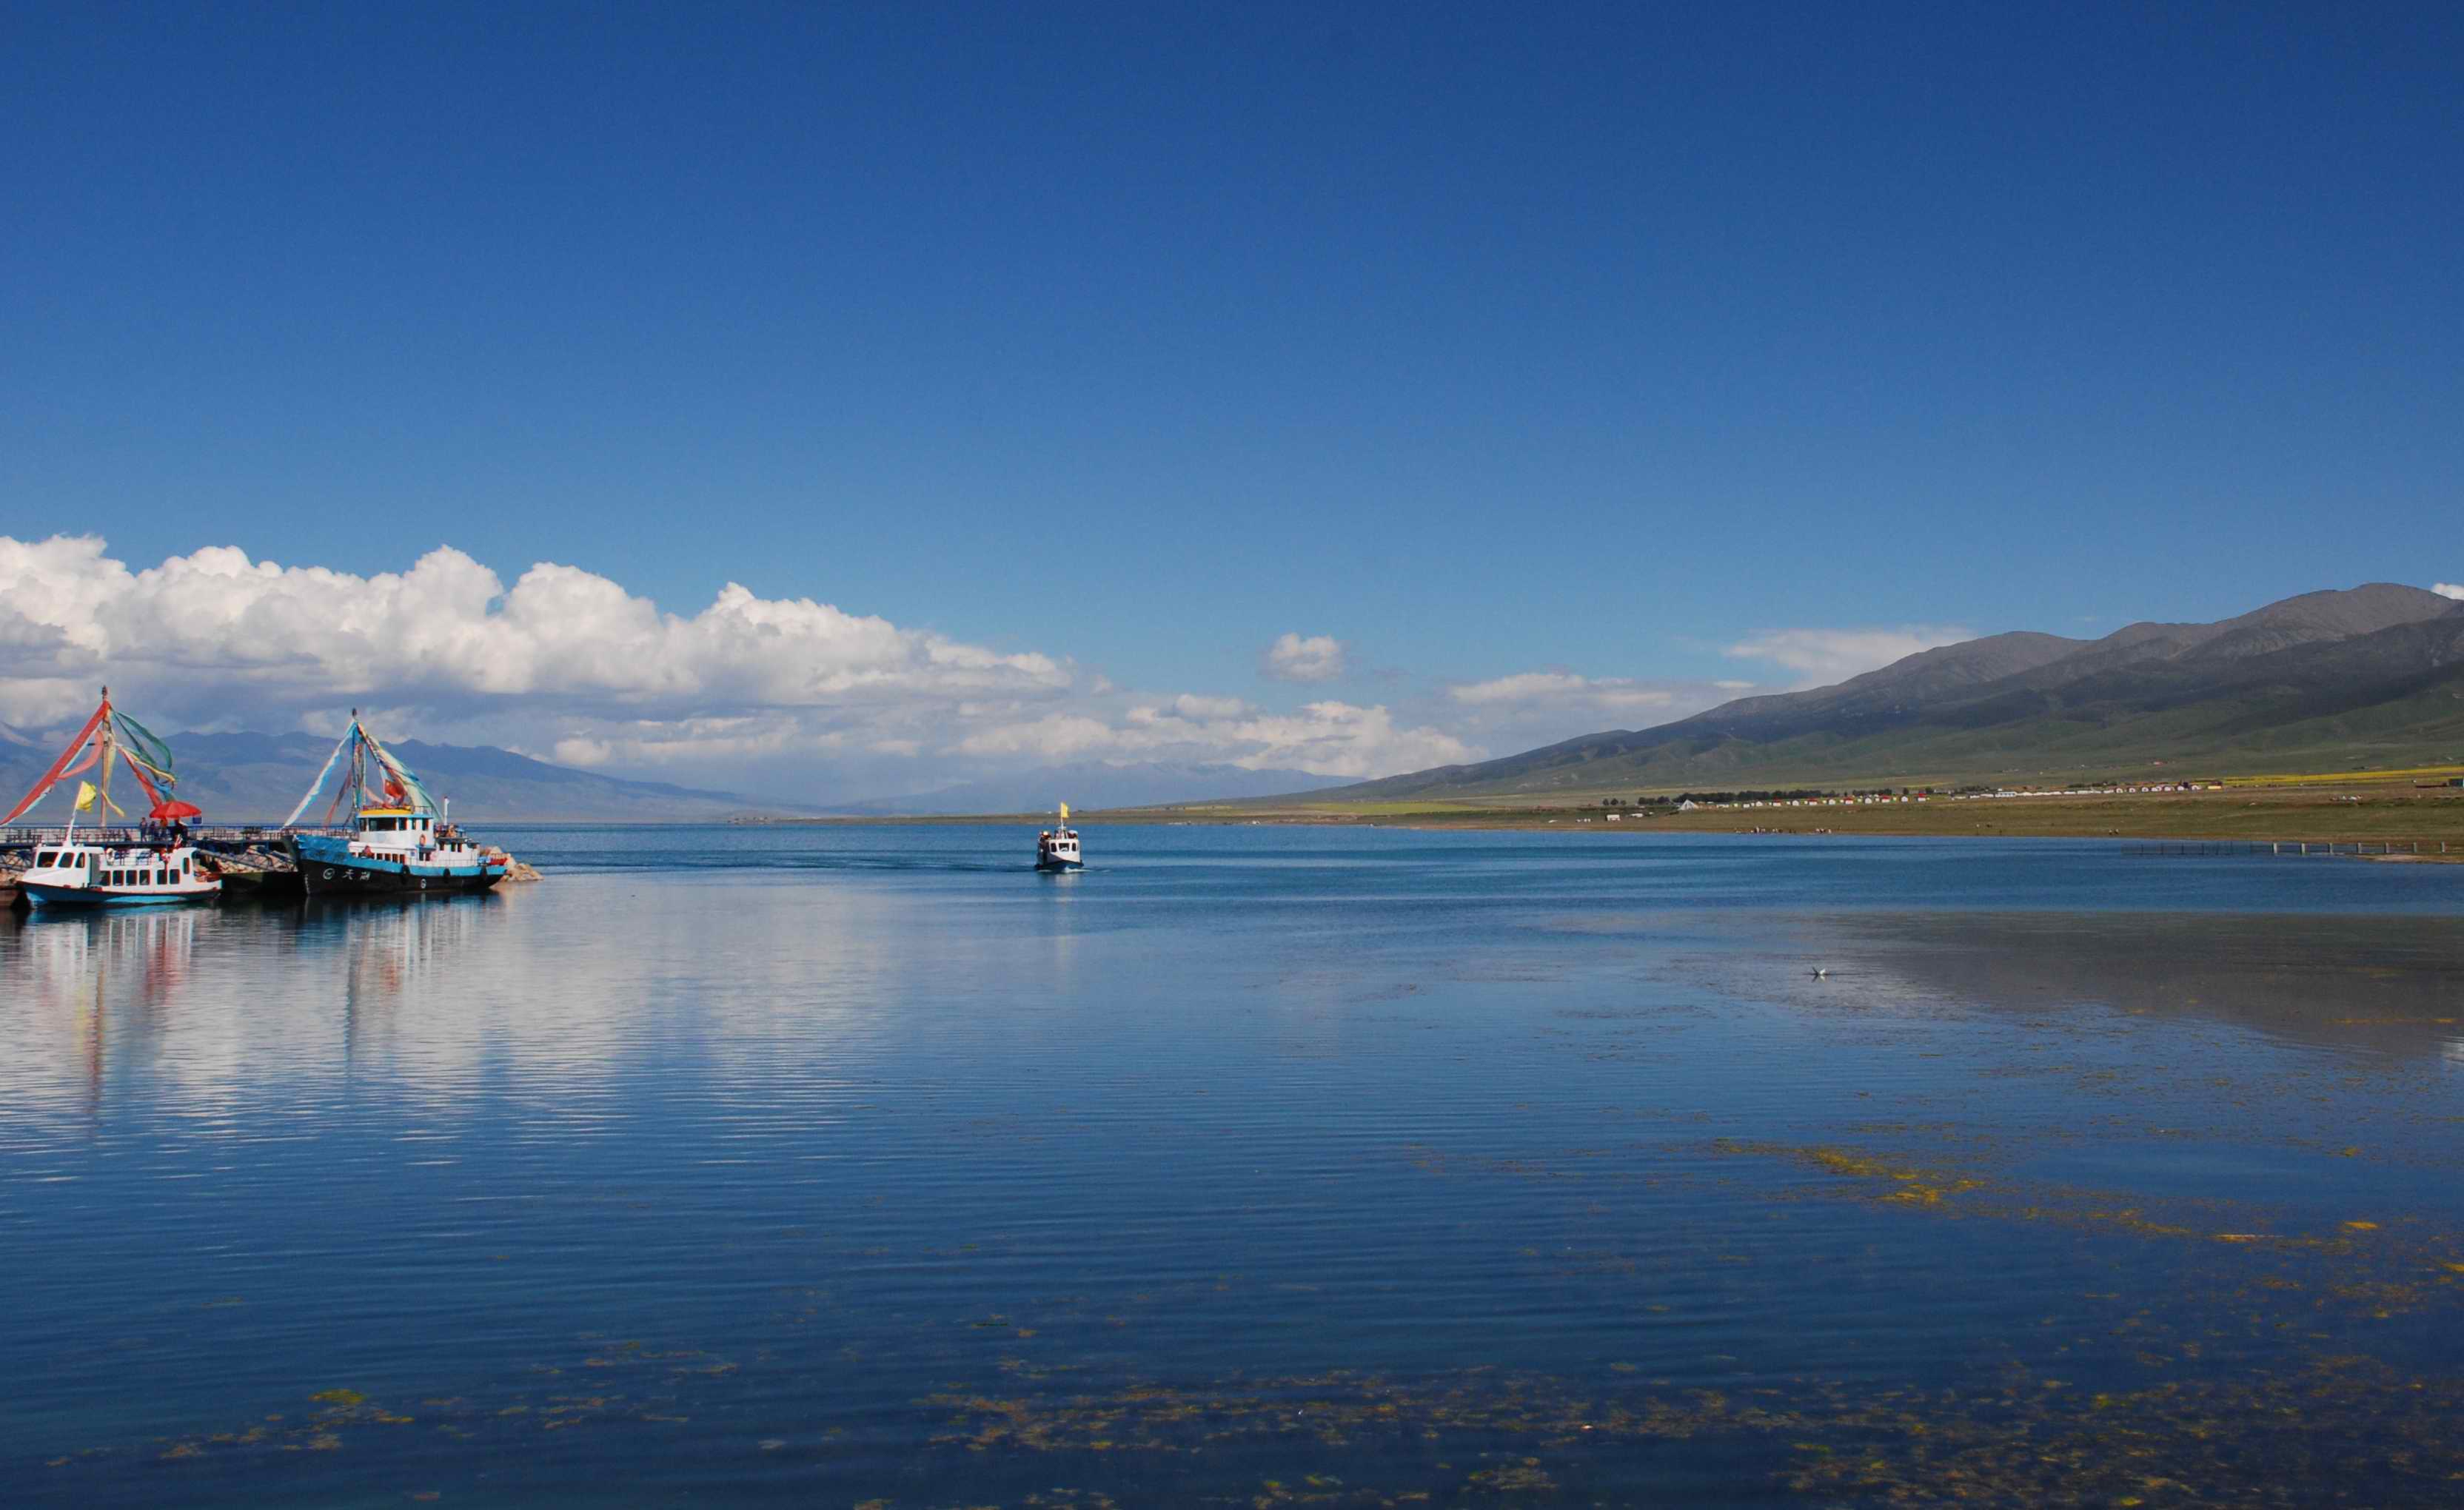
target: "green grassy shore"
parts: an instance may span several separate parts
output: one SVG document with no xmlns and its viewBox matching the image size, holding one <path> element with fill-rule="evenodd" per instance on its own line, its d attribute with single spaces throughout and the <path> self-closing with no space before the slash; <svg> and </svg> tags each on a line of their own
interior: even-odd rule
<svg viewBox="0 0 2464 1510">
<path fill-rule="evenodd" d="M 1819 807 L 1712 806 L 1651 817 L 1645 810 L 1604 808 L 1595 801 L 1506 806 L 1460 802 L 1205 804 L 1073 813 L 1073 824 L 1277 824 L 1573 831 L 1608 839 L 1648 832 L 1781 833 L 2272 841 L 2321 843 L 2419 842 L 2430 854 L 2445 843 L 2453 859 L 2464 860 L 2464 789 L 2340 783 L 2332 787 L 2253 789 L 2079 798 L 2050 796 Z M 1053 821 L 1047 813 L 935 818 L 814 820 L 842 822 L 1009 822 L 1040 826 Z"/>
<path fill-rule="evenodd" d="M 1594 805 L 1492 809 L 1446 804 L 1373 804 L 1349 813 L 1327 804 L 1314 811 L 1298 806 L 1275 817 L 1252 812 L 1232 821 L 1349 821 L 1433 828 L 1576 828 L 1612 834 L 1663 831 L 1748 834 L 1757 832 L 1947 836 L 2099 837 L 2326 843 L 2426 841 L 2432 847 L 2443 841 L 2464 859 L 2464 791 L 2345 787 L 2333 790 L 2278 789 L 2074 798 L 2055 796 L 1819 807 L 1750 807 L 1713 805 L 1654 817 L 1629 809 L 1618 822 L 1606 821 L 1612 810 Z"/>
</svg>

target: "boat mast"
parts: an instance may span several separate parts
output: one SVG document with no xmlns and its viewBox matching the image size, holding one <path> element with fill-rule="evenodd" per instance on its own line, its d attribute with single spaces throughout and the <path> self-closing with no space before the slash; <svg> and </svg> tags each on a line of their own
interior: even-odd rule
<svg viewBox="0 0 2464 1510">
<path fill-rule="evenodd" d="M 98 825 L 107 825 L 106 814 L 115 811 L 111 802 L 110 792 L 114 751 L 112 730 L 112 711 L 107 685 L 101 689 L 101 718 L 99 728 L 99 746 L 100 765 L 99 781 L 100 805 L 98 811 Z"/>
<path fill-rule="evenodd" d="M 354 708 L 351 711 L 350 740 L 351 757 L 343 791 L 346 827 L 356 824 L 359 810 L 363 804 L 365 795 L 364 778 L 364 736 L 361 728 L 358 710 Z"/>
</svg>

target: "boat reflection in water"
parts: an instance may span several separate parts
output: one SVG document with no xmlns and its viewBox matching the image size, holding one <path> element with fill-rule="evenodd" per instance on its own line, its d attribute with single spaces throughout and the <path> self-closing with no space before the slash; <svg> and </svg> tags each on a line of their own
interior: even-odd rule
<svg viewBox="0 0 2464 1510">
<path fill-rule="evenodd" d="M 10 972 L 5 1011 L 10 1052 L 0 1061 L 0 1084 L 35 1102 L 96 1110 L 116 1057 L 143 1052 L 157 1040 L 189 991 L 198 927 L 213 914 L 186 909 L 106 910 L 45 909 L 11 921 L 18 968 Z"/>
<path fill-rule="evenodd" d="M 320 773 L 284 823 L 284 848 L 311 897 L 414 895 L 440 896 L 491 889 L 506 876 L 510 860 L 500 849 L 475 842 L 458 828 L 414 773 L 366 732 L 354 709 L 349 726 Z M 302 832 L 294 827 L 339 769 L 343 783 L 330 807 L 353 809 L 348 836 Z M 381 797 L 373 783 L 382 780 Z"/>
<path fill-rule="evenodd" d="M 398 1000 L 425 996 L 449 1012 L 479 1009 L 468 979 L 497 902 L 475 895 L 423 907 L 415 903 L 270 908 L 52 909 L 0 917 L 0 1099 L 34 1109 L 96 1111 L 112 1083 L 131 1076 L 171 1083 L 179 1096 L 231 1105 L 279 1101 L 278 1088 L 362 1053 L 370 1032 L 387 1033 Z"/>
</svg>

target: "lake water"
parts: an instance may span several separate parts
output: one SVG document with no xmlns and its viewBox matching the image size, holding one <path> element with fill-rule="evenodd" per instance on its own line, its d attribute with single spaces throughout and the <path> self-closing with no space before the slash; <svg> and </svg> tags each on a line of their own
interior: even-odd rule
<svg viewBox="0 0 2464 1510">
<path fill-rule="evenodd" d="M 549 880 L 452 902 L 0 919 L 1 1501 L 68 1505 L 1308 1504 L 2455 1501 L 2464 1486 L 2464 868 L 2266 858 L 2146 860 L 2104 843 L 1157 827 L 1092 828 L 1083 874 L 1032 873 L 1031 830 L 923 826 L 501 831 Z"/>
</svg>

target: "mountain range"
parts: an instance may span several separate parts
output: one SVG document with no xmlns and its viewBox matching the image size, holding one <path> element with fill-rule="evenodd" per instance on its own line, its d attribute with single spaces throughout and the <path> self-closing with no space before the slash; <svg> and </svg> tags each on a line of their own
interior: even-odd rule
<svg viewBox="0 0 2464 1510">
<path fill-rule="evenodd" d="M 721 818 L 753 811 L 779 813 L 812 812 L 732 793 L 621 778 L 558 766 L 498 748 L 435 745 L 402 739 L 387 744 L 439 794 L 452 799 L 454 815 L 479 821 L 670 821 Z M 167 737 L 181 777 L 177 795 L 204 809 L 208 822 L 275 821 L 288 815 L 333 750 L 332 738 L 303 733 L 181 733 Z M 0 727 L 0 802 L 11 802 L 39 778 L 76 727 L 32 733 Z M 123 769 L 115 782 L 114 799 L 134 815 L 144 799 Z M 30 820 L 61 821 L 65 800 L 55 792 Z"/>
<path fill-rule="evenodd" d="M 1507 757 L 1444 767 L 1308 794 L 1310 800 L 1528 799 L 1625 791 L 2089 778 L 2146 772 L 2152 763 L 2205 773 L 2327 770 L 2464 761 L 2464 603 L 2417 587 L 2380 583 L 2300 595 L 2216 624 L 2137 623 L 2094 641 L 2020 630 L 1930 649 L 1828 688 L 1739 699 L 1662 727 L 1590 734 Z"/>
<path fill-rule="evenodd" d="M 1219 763 L 1155 762 L 1111 765 L 1101 762 L 1077 762 L 1007 777 L 949 786 L 921 795 L 876 799 L 828 808 L 829 813 L 856 815 L 1011 814 L 1051 812 L 1059 800 L 1084 810 L 1139 807 L 1198 800 L 1249 798 L 1306 792 L 1343 784 L 1343 779 L 1288 769 L 1253 770 Z"/>
<path fill-rule="evenodd" d="M 1115 766 L 1087 761 L 944 788 L 926 794 L 830 806 L 606 776 L 561 766 L 499 748 L 437 745 L 407 739 L 387 743 L 460 816 L 475 822 L 526 821 L 692 821 L 752 815 L 789 817 L 1049 812 L 1061 799 L 1085 809 L 1162 804 L 1216 796 L 1251 797 L 1337 783 L 1298 770 L 1251 771 L 1229 765 L 1154 762 Z M 204 809 L 209 822 L 276 821 L 288 814 L 333 751 L 332 739 L 304 733 L 184 733 L 168 737 L 181 777 L 178 795 Z M 76 726 L 27 732 L 0 724 L 0 803 L 11 802 L 41 777 Z M 60 821 L 63 799 L 55 794 L 33 817 L 37 821 Z M 121 771 L 113 795 L 125 809 L 135 783 Z"/>
</svg>

